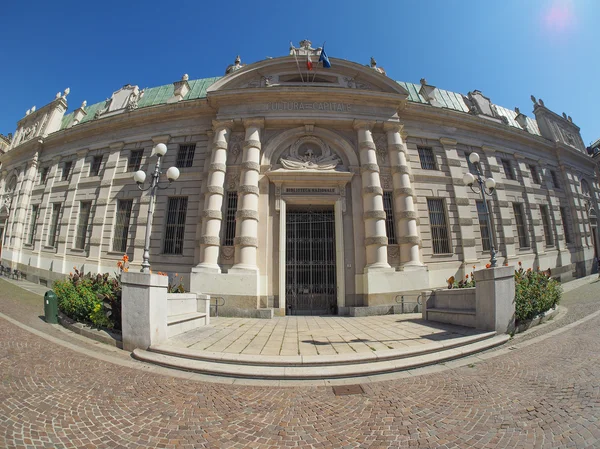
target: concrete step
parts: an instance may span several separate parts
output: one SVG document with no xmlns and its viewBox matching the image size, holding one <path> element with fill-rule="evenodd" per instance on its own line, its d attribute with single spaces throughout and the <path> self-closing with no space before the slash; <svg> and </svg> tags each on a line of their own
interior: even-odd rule
<svg viewBox="0 0 600 449">
<path fill-rule="evenodd" d="M 207 314 L 199 312 L 193 312 L 171 316 L 167 317 L 167 337 L 171 338 L 182 333 L 198 328 L 207 324 Z M 196 303 L 194 299 L 194 304 Z"/>
<path fill-rule="evenodd" d="M 457 325 L 469 327 L 476 327 L 476 314 L 475 310 L 463 309 L 439 308 L 429 308 L 426 310 L 426 314 L 428 320 Z"/>
<path fill-rule="evenodd" d="M 252 363 L 248 363 L 243 357 L 232 357 L 228 354 L 216 353 L 212 359 L 206 357 L 208 353 L 204 354 L 206 358 L 193 358 L 194 353 L 180 351 L 158 352 L 154 346 L 147 351 L 136 349 L 132 355 L 139 360 L 163 366 L 205 374 L 228 377 L 281 380 L 306 380 L 347 378 L 382 374 L 406 370 L 428 365 L 440 363 L 473 354 L 505 343 L 510 338 L 506 335 L 495 335 L 495 333 L 485 333 L 486 337 L 474 340 L 470 343 L 452 347 L 438 346 L 437 350 L 432 352 L 412 351 L 396 352 L 396 357 L 388 357 L 384 354 L 369 354 L 371 358 L 361 357 L 336 356 L 342 360 L 332 361 L 334 357 L 318 356 L 304 357 L 264 356 L 256 355 L 252 356 Z M 157 349 L 164 350 L 164 346 Z"/>
<path fill-rule="evenodd" d="M 185 314 L 190 313 L 198 312 L 198 302 L 196 298 L 168 298 L 167 303 L 167 316 L 173 316 Z"/>
</svg>

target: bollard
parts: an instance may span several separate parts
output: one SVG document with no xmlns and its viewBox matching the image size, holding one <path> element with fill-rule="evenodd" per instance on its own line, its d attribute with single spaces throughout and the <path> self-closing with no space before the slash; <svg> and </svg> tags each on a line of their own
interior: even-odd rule
<svg viewBox="0 0 600 449">
<path fill-rule="evenodd" d="M 45 319 L 47 323 L 54 324 L 58 324 L 58 299 L 55 293 L 51 289 L 45 293 L 44 300 L 44 307 Z"/>
</svg>

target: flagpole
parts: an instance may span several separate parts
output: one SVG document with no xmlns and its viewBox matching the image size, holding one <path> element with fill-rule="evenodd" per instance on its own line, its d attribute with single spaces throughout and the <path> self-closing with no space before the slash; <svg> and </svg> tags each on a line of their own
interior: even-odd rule
<svg viewBox="0 0 600 449">
<path fill-rule="evenodd" d="M 321 53 L 323 52 L 326 41 L 324 41 L 324 42 L 321 49 Z M 316 77 L 316 70 L 315 68 L 315 72 L 313 76 L 313 81 L 312 81 L 313 83 Z M 320 61 L 320 58 L 321 54 L 319 56 L 319 61 L 317 63 L 317 67 Z"/>
<path fill-rule="evenodd" d="M 299 65 L 297 57 L 297 50 L 298 49 L 294 48 L 294 55 L 296 63 L 299 73 L 301 77 L 302 82 L 304 83 L 303 74 L 302 76 L 301 70 L 299 66 Z"/>
</svg>

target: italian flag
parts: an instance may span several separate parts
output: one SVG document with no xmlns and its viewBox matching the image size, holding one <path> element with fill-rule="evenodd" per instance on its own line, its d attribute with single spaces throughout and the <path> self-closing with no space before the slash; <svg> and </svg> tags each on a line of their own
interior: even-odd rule
<svg viewBox="0 0 600 449">
<path fill-rule="evenodd" d="M 310 57 L 310 54 L 307 53 L 307 70 L 312 71 L 313 69 L 313 64 Z"/>
</svg>

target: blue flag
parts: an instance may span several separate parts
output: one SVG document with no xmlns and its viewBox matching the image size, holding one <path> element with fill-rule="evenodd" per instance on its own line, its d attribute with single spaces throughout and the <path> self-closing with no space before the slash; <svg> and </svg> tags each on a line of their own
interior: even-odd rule
<svg viewBox="0 0 600 449">
<path fill-rule="evenodd" d="M 330 68 L 331 66 L 331 64 L 327 55 L 325 52 L 324 45 L 323 47 L 320 54 L 319 61 L 323 63 L 323 67 L 326 68 Z"/>
</svg>

